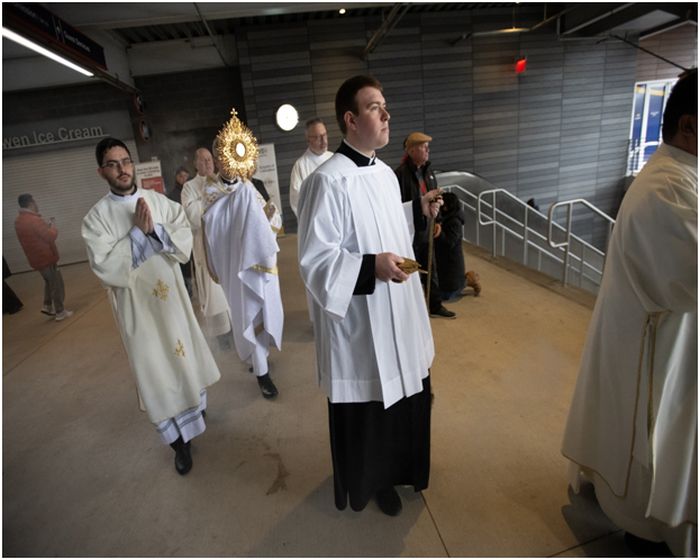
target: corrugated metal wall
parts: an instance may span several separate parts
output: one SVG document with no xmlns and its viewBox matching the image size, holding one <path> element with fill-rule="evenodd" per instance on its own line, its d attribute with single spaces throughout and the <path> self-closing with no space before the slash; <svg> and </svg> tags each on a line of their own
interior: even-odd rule
<svg viewBox="0 0 700 560">
<path fill-rule="evenodd" d="M 392 141 L 379 156 L 393 168 L 401 161 L 403 137 L 415 129 L 432 135 L 431 156 L 434 168 L 471 170 L 525 200 L 534 196 L 542 208 L 555 201 L 583 196 L 606 211 L 614 212 L 619 204 L 626 162 L 633 87 L 638 77 L 638 51 L 619 41 L 558 41 L 550 31 L 473 38 L 454 42 L 464 33 L 511 24 L 511 10 L 493 10 L 474 21 L 469 11 L 406 15 L 366 61 L 359 56 L 381 21 L 370 16 L 343 20 L 301 22 L 282 26 L 260 26 L 238 32 L 241 68 L 248 121 L 261 142 L 275 142 L 283 204 L 287 205 L 289 173 L 294 162 L 305 149 L 303 121 L 317 114 L 327 121 L 332 151 L 341 139 L 333 114 L 334 94 L 344 79 L 359 73 L 372 73 L 383 83 L 391 117 Z M 289 134 L 278 130 L 274 124 L 274 109 L 283 102 L 295 103 L 300 112 L 301 125 Z M 675 48 L 694 58 L 697 44 L 674 40 Z M 517 76 L 513 64 L 520 54 L 528 57 L 527 72 Z M 284 229 L 295 232 L 297 225 L 287 208 Z M 578 227 L 592 229 L 579 219 Z M 675 75 L 673 67 L 663 71 Z M 659 68 L 645 70 L 659 74 Z"/>
</svg>

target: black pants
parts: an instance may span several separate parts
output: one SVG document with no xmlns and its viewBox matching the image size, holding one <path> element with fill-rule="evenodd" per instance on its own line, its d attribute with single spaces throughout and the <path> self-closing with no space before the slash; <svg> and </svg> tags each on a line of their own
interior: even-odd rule
<svg viewBox="0 0 700 560">
<path fill-rule="evenodd" d="M 363 403 L 329 403 L 329 419 L 330 437 L 334 475 L 335 503 L 339 510 L 345 509 L 349 500 L 351 508 L 356 511 L 362 510 L 379 489 L 399 485 L 412 485 L 417 492 L 428 487 L 430 464 L 430 435 L 431 393 L 429 375 L 423 381 L 423 390 L 419 393 L 403 399 L 385 410 L 383 403 L 374 401 Z"/>
</svg>

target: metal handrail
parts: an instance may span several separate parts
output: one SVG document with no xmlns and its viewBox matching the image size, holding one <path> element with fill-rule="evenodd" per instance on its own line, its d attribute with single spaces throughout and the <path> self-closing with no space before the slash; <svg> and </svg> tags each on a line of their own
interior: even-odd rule
<svg viewBox="0 0 700 560">
<path fill-rule="evenodd" d="M 572 236 L 571 232 L 573 212 L 573 205 L 580 204 L 609 222 L 606 244 L 606 251 L 601 253 L 605 261 L 605 256 L 607 252 L 607 247 L 615 220 L 605 213 L 584 199 L 579 198 L 566 201 L 561 201 L 551 205 L 548 212 L 548 242 L 552 248 L 558 248 L 565 247 L 565 253 L 562 282 L 565 287 L 568 282 L 568 273 L 570 257 L 570 240 Z M 567 206 L 567 223 L 566 228 L 565 241 L 560 243 L 554 243 L 552 236 L 553 215 L 557 208 Z"/>
<path fill-rule="evenodd" d="M 553 227 L 550 218 L 524 202 L 505 189 L 489 189 L 481 192 L 477 197 L 456 185 L 462 191 L 477 199 L 477 206 L 476 210 L 479 225 L 484 226 L 493 225 L 492 246 L 492 255 L 496 257 L 496 246 L 497 242 L 496 233 L 499 227 L 505 233 L 523 241 L 523 264 L 528 266 L 528 248 L 533 247 L 537 250 L 538 260 L 543 254 L 559 263 L 565 263 L 567 271 L 572 259 L 577 262 L 580 276 L 597 283 L 586 271 L 590 271 L 600 276 L 603 271 L 585 259 L 586 252 L 592 253 L 605 260 L 605 253 L 590 244 L 554 222 L 554 227 L 566 234 L 568 240 L 576 241 L 581 247 L 581 256 L 574 255 L 569 250 L 567 245 L 563 258 L 544 249 L 531 241 L 528 237 L 533 236 L 541 241 L 548 243 Z M 497 208 L 497 194 L 503 194 L 524 208 L 524 222 L 519 221 L 507 213 Z M 548 222 L 548 238 L 528 225 L 528 219 L 531 214 L 537 215 Z M 505 219 L 513 223 L 519 228 L 522 228 L 523 235 L 504 224 Z M 487 196 L 492 196 L 494 200 L 491 204 L 486 200 Z M 595 211 L 610 219 L 610 218 L 593 206 Z M 505 248 L 505 239 L 503 235 L 502 242 Z"/>
<path fill-rule="evenodd" d="M 496 216 L 501 216 L 524 228 L 525 236 L 503 224 L 492 220 L 486 221 L 482 220 L 478 211 L 482 203 L 492 209 L 491 204 L 475 195 L 460 185 L 444 185 L 440 188 L 459 191 L 478 203 L 475 207 L 460 199 L 461 204 L 475 212 L 481 225 L 488 225 L 495 223 L 505 232 L 520 240 L 524 240 L 523 259 L 523 264 L 528 265 L 528 248 L 534 248 L 538 253 L 538 258 L 544 255 L 561 264 L 565 261 L 557 255 L 536 244 L 528 238 L 528 234 L 532 235 L 544 242 L 548 241 L 547 237 L 528 227 L 526 223 L 522 223 L 506 213 L 496 208 Z M 534 213 L 546 220 L 547 216 L 527 204 L 526 212 Z M 598 274 L 602 272 L 587 262 L 581 262 L 581 271 L 585 267 Z M 492 189 L 487 192 L 504 192 L 522 205 L 521 201 L 502 189 Z M 476 227 L 476 244 L 479 245 L 479 228 Z M 594 279 L 582 271 L 582 276 L 594 282 Z M 598 252 L 596 248 L 590 247 L 593 251 Z M 574 255 L 574 259 L 582 260 Z M 557 223 L 556 226 L 563 230 Z M 585 243 L 582 239 L 578 241 Z M 493 256 L 496 256 L 494 251 Z"/>
</svg>

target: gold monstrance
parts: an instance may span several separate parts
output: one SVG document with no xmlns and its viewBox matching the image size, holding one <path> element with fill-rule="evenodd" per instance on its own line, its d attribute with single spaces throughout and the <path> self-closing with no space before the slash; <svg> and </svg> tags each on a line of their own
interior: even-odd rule
<svg viewBox="0 0 700 560">
<path fill-rule="evenodd" d="M 251 130 L 238 119 L 236 110 L 232 109 L 230 119 L 219 132 L 217 136 L 216 150 L 218 158 L 223 168 L 222 170 L 227 177 L 231 178 L 238 177 L 243 180 L 250 180 L 255 170 L 259 151 L 257 141 Z"/>
</svg>

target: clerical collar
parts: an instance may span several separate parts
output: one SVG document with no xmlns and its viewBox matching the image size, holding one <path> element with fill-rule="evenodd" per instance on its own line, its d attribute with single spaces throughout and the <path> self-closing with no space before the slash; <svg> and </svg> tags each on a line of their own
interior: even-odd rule
<svg viewBox="0 0 700 560">
<path fill-rule="evenodd" d="M 238 183 L 238 178 L 234 178 L 230 180 L 221 176 L 220 175 L 220 179 L 224 184 L 229 185 L 233 185 L 237 183 Z"/>
<path fill-rule="evenodd" d="M 376 156 L 368 157 L 349 144 L 344 138 L 339 147 L 336 151 L 336 153 L 342 154 L 350 159 L 359 167 L 374 165 L 376 161 Z"/>
<path fill-rule="evenodd" d="M 137 186 L 135 184 L 132 191 L 128 193 L 122 193 L 116 192 L 110 189 L 110 193 L 116 196 L 121 197 L 127 197 L 131 196 L 135 194 L 137 190 Z"/>
</svg>

